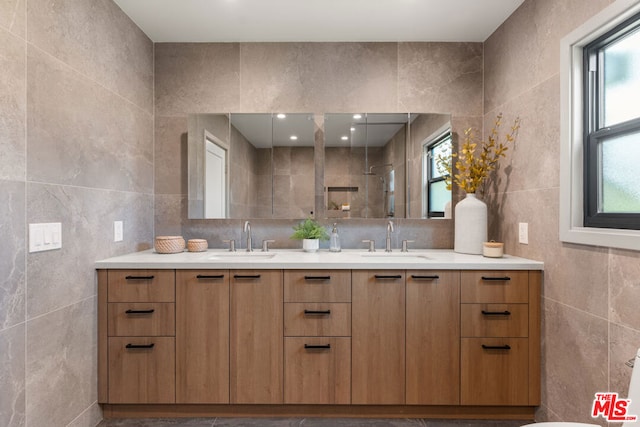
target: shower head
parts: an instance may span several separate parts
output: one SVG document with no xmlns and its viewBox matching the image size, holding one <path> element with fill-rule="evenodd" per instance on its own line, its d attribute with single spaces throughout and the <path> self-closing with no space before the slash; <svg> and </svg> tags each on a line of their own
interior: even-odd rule
<svg viewBox="0 0 640 427">
<path fill-rule="evenodd" d="M 373 172 L 374 167 L 375 168 L 386 167 L 393 167 L 393 164 L 389 163 L 388 164 L 378 165 L 374 165 L 370 166 L 368 171 L 363 172 L 363 175 L 371 176 L 375 176 L 377 174 Z"/>
</svg>

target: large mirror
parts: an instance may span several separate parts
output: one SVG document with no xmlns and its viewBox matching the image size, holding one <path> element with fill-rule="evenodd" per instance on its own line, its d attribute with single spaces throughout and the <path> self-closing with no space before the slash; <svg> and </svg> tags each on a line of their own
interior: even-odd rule
<svg viewBox="0 0 640 427">
<path fill-rule="evenodd" d="M 428 218 L 447 217 L 451 196 L 435 166 L 435 156 L 451 149 L 451 120 L 448 114 L 391 113 L 387 114 L 358 113 L 328 113 L 321 116 L 310 114 L 233 114 L 195 114 L 188 117 L 189 218 L 233 218 L 237 219 L 266 218 L 298 219 L 311 215 L 321 218 Z M 321 203 L 315 198 L 325 188 Z"/>
<path fill-rule="evenodd" d="M 193 219 L 212 218 L 295 218 L 307 216 L 313 211 L 314 197 L 314 123 L 312 114 L 233 114 L 193 114 L 188 116 L 188 216 Z"/>
</svg>

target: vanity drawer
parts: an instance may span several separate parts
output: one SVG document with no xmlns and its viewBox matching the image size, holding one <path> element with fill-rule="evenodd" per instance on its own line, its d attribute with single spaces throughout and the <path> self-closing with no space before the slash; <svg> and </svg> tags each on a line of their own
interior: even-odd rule
<svg viewBox="0 0 640 427">
<path fill-rule="evenodd" d="M 527 303 L 529 298 L 528 279 L 528 271 L 463 271 L 461 274 L 461 303 Z"/>
<path fill-rule="evenodd" d="M 351 338 L 323 337 L 287 337 L 284 344 L 285 370 L 284 403 L 289 404 L 351 404 Z"/>
<path fill-rule="evenodd" d="M 175 403 L 175 337 L 111 337 L 108 341 L 108 358 L 109 362 L 108 379 L 108 393 L 109 403 Z"/>
<path fill-rule="evenodd" d="M 108 336 L 171 336 L 175 335 L 175 303 L 108 303 Z"/>
<path fill-rule="evenodd" d="M 525 338 L 462 338 L 461 343 L 461 405 L 529 405 L 529 340 Z"/>
<path fill-rule="evenodd" d="M 108 302 L 175 302 L 175 274 L 174 270 L 108 270 Z"/>
<path fill-rule="evenodd" d="M 461 333 L 462 337 L 528 337 L 528 304 L 461 304 Z"/>
<path fill-rule="evenodd" d="M 351 336 L 351 303 L 284 303 L 284 336 Z"/>
<path fill-rule="evenodd" d="M 319 270 L 286 270 L 284 273 L 284 298 L 285 302 L 351 302 L 351 271 Z"/>
</svg>

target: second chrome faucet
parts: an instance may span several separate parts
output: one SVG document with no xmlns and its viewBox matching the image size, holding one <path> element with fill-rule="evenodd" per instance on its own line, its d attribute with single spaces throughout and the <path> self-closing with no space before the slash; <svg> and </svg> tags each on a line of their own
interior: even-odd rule
<svg viewBox="0 0 640 427">
<path fill-rule="evenodd" d="M 252 252 L 253 251 L 252 246 L 251 225 L 249 221 L 245 221 L 244 225 L 243 230 L 247 235 L 246 239 L 247 245 L 246 251 L 248 252 Z"/>
</svg>

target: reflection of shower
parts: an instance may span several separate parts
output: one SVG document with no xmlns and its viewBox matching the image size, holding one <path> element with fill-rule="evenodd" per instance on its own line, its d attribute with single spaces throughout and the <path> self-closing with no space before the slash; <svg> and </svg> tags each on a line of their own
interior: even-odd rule
<svg viewBox="0 0 640 427">
<path fill-rule="evenodd" d="M 383 168 L 390 167 L 391 169 L 387 172 L 382 171 L 382 174 L 378 177 L 381 183 L 382 197 L 382 205 L 381 207 L 386 217 L 394 217 L 394 203 L 395 205 L 394 188 L 395 184 L 393 164 L 389 163 L 388 164 L 376 165 L 370 166 L 368 171 L 363 172 L 363 175 L 368 176 L 378 176 L 373 170 L 375 168 Z M 367 205 L 369 204 L 367 194 Z M 369 190 L 367 184 L 367 193 Z"/>
</svg>

